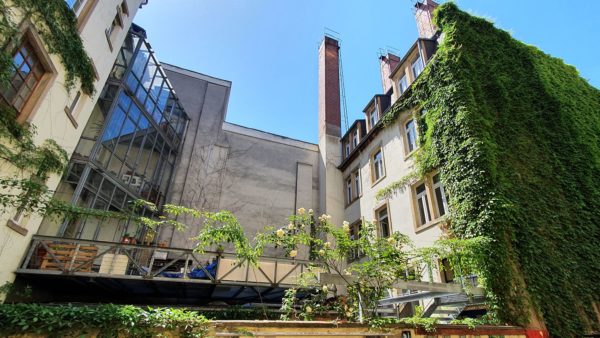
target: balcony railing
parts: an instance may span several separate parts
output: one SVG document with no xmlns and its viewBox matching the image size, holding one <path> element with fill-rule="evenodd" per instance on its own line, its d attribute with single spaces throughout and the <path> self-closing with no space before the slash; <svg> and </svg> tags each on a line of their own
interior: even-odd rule
<svg viewBox="0 0 600 338">
<path fill-rule="evenodd" d="M 18 273 L 80 276 L 175 281 L 195 283 L 220 284 L 249 286 L 289 287 L 294 286 L 301 274 L 310 270 L 319 272 L 314 261 L 268 257 L 261 257 L 256 265 L 250 264 L 245 260 L 239 260 L 234 254 L 208 251 L 201 254 L 189 249 L 168 248 L 140 245 L 35 235 Z"/>
</svg>

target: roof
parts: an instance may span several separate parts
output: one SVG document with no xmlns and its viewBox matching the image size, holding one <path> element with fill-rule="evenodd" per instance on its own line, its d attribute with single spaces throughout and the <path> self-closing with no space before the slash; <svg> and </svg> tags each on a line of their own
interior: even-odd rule
<svg viewBox="0 0 600 338">
<path fill-rule="evenodd" d="M 167 63 L 161 61 L 161 64 L 165 70 L 167 70 L 185 75 L 202 80 L 215 84 L 231 88 L 232 83 L 231 81 L 222 79 L 201 73 L 191 70 L 178 66 Z"/>
<path fill-rule="evenodd" d="M 342 137 L 342 139 L 346 138 L 349 134 L 351 130 L 352 131 L 355 128 L 357 124 L 362 123 L 366 123 L 366 120 L 364 119 L 358 119 L 353 122 L 353 123 L 348 129 Z"/>
<path fill-rule="evenodd" d="M 374 95 L 368 103 L 363 110 L 363 112 L 366 112 L 367 110 L 374 101 L 376 97 L 380 97 L 387 96 L 386 94 L 378 94 Z"/>
<path fill-rule="evenodd" d="M 431 41 L 436 42 L 436 40 L 435 39 L 423 38 L 418 38 L 409 49 L 407 52 L 398 63 L 396 67 L 392 70 L 389 77 L 391 78 L 396 75 L 395 74 L 405 62 L 410 54 L 412 53 L 414 49 L 417 45 L 419 41 Z"/>
</svg>

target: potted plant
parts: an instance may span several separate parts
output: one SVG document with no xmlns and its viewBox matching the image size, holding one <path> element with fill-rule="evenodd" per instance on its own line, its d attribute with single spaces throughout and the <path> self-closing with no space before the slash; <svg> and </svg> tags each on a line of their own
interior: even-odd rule
<svg viewBox="0 0 600 338">
<path fill-rule="evenodd" d="M 126 244 L 134 244 L 136 243 L 136 239 L 129 234 L 130 233 L 125 233 L 122 238 L 121 241 L 121 243 Z"/>
</svg>

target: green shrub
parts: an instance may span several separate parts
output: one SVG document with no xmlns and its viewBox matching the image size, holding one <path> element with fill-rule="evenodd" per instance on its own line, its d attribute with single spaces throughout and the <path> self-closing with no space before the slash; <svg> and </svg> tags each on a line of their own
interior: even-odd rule
<svg viewBox="0 0 600 338">
<path fill-rule="evenodd" d="M 0 304 L 0 335 L 9 335 L 31 333 L 46 334 L 51 337 L 58 337 L 82 335 L 98 332 L 98 337 L 116 337 L 120 334 L 133 337 L 152 337 L 162 330 L 176 332 L 182 337 L 205 337 L 208 332 L 209 321 L 197 312 L 170 308 L 144 308 L 127 305 L 72 306 L 68 305 L 53 306 L 34 304 Z"/>
</svg>

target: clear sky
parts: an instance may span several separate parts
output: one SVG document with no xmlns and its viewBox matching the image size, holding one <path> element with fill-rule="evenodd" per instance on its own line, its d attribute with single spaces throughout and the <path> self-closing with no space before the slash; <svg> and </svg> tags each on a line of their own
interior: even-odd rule
<svg viewBox="0 0 600 338">
<path fill-rule="evenodd" d="M 212 76 L 232 81 L 232 88 L 226 121 L 310 142 L 317 143 L 318 63 L 318 47 L 326 27 L 339 33 L 349 123 L 363 116 L 362 110 L 373 95 L 382 92 L 378 62 L 378 51 L 395 48 L 403 55 L 418 36 L 412 10 L 415 0 L 151 0 L 137 14 L 135 22 L 147 30 L 148 38 L 160 60 Z M 600 88 L 600 1 L 542 0 L 457 0 L 459 7 L 472 13 L 493 20 L 497 26 L 510 32 L 516 38 L 564 60 L 579 69 L 581 76 L 595 86 Z"/>
</svg>

